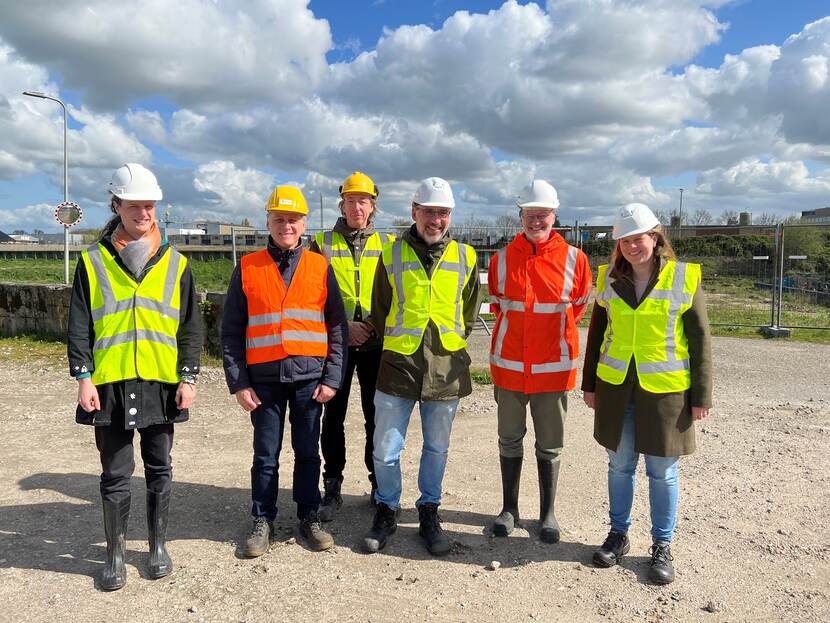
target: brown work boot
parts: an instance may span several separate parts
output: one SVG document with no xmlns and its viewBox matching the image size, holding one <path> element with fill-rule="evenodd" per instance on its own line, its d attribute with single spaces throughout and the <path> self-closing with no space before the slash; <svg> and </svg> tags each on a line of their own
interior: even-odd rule
<svg viewBox="0 0 830 623">
<path fill-rule="evenodd" d="M 250 558 L 260 557 L 268 552 L 270 544 L 270 537 L 273 532 L 273 522 L 269 522 L 263 517 L 254 517 L 252 523 L 251 527 L 247 535 L 243 551 L 243 556 Z"/>
<path fill-rule="evenodd" d="M 333 537 L 323 529 L 317 513 L 315 511 L 301 521 L 299 527 L 300 534 L 303 538 L 311 551 L 322 551 L 330 549 L 334 544 Z"/>
</svg>

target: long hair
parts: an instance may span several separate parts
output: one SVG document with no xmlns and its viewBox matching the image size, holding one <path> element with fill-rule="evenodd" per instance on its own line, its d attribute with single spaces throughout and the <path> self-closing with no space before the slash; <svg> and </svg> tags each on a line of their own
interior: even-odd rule
<svg viewBox="0 0 830 623">
<path fill-rule="evenodd" d="M 112 234 L 121 222 L 121 218 L 116 211 L 116 207 L 121 205 L 121 199 L 113 195 L 111 198 L 110 208 L 114 215 L 107 223 L 101 231 L 99 236 L 99 240 L 102 240 L 106 237 Z"/>
<path fill-rule="evenodd" d="M 652 261 L 653 261 L 653 268 L 659 268 L 661 258 L 668 260 L 676 260 L 676 254 L 668 238 L 664 232 L 661 225 L 658 225 L 647 233 L 651 234 L 656 240 Z M 631 264 L 625 258 L 620 249 L 620 241 L 617 240 L 611 256 L 611 267 L 609 273 L 609 277 L 622 280 L 633 281 L 633 270 Z"/>
</svg>

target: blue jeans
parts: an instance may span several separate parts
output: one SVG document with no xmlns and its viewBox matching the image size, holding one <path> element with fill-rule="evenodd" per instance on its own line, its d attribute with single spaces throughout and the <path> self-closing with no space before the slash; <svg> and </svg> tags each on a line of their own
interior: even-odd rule
<svg viewBox="0 0 830 623">
<path fill-rule="evenodd" d="M 619 443 L 616 451 L 608 450 L 609 462 L 608 472 L 609 510 L 611 529 L 626 534 L 631 524 L 631 513 L 639 454 L 634 450 L 635 436 L 634 403 L 629 403 L 625 410 L 623 427 Z M 663 457 L 644 455 L 647 475 L 649 480 L 649 494 L 652 528 L 652 537 L 654 541 L 671 542 L 676 521 L 678 498 L 678 478 L 677 473 L 678 457 Z"/>
<path fill-rule="evenodd" d="M 294 453 L 293 498 L 297 505 L 297 516 L 301 521 L 317 510 L 320 503 L 319 481 L 320 473 L 319 441 L 322 404 L 311 398 L 319 380 L 311 380 L 292 383 L 277 383 L 252 386 L 262 404 L 250 414 L 253 430 L 253 462 L 251 470 L 252 504 L 251 515 L 273 521 L 276 517 L 279 480 L 279 457 L 282 445 L 286 411 L 290 409 L 291 439 Z"/>
<path fill-rule="evenodd" d="M 403 449 L 410 417 L 416 401 L 390 395 L 377 391 L 375 395 L 375 424 L 373 457 L 377 482 L 376 501 L 395 509 L 399 508 L 402 488 L 401 482 L 400 455 Z M 459 400 L 420 401 L 420 409 L 423 437 L 418 483 L 420 494 L 416 507 L 429 503 L 440 504 L 443 478 L 447 461 L 452 424 Z"/>
</svg>

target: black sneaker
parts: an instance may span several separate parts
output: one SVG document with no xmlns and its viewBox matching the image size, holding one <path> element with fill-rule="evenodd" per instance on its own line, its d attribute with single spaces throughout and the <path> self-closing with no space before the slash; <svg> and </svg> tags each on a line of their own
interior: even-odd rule
<svg viewBox="0 0 830 623">
<path fill-rule="evenodd" d="M 337 511 L 341 508 L 343 501 L 341 490 L 342 478 L 324 478 L 324 495 L 318 513 L 320 521 L 328 522 L 333 520 Z"/>
<path fill-rule="evenodd" d="M 441 520 L 438 514 L 438 507 L 436 504 L 428 503 L 418 507 L 420 524 L 419 529 L 419 534 L 424 540 L 429 552 L 434 555 L 440 555 L 447 554 L 451 548 L 450 540 L 444 532 L 441 526 Z"/>
<path fill-rule="evenodd" d="M 317 513 L 312 513 L 300 522 L 299 531 L 309 548 L 314 551 L 322 551 L 330 549 L 334 544 L 333 536 L 324 530 L 323 530 Z"/>
<path fill-rule="evenodd" d="M 602 545 L 594 552 L 593 561 L 597 566 L 608 568 L 620 562 L 624 555 L 630 551 L 630 543 L 627 534 L 611 530 Z"/>
<path fill-rule="evenodd" d="M 268 552 L 270 541 L 270 536 L 273 532 L 273 522 L 269 522 L 263 517 L 254 517 L 252 523 L 251 527 L 247 535 L 242 554 L 246 557 L 253 558 L 261 556 Z"/>
<path fill-rule="evenodd" d="M 674 582 L 675 576 L 672 562 L 673 560 L 669 542 L 655 542 L 649 550 L 651 558 L 648 576 L 651 581 L 657 584 L 668 584 Z"/>
<path fill-rule="evenodd" d="M 380 501 L 377 505 L 371 529 L 365 536 L 363 542 L 365 551 L 372 553 L 376 552 L 384 548 L 388 537 L 397 530 L 396 511 Z"/>
</svg>

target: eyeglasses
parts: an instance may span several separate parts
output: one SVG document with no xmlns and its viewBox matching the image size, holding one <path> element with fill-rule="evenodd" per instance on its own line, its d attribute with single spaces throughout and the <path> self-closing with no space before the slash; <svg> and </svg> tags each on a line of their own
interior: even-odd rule
<svg viewBox="0 0 830 623">
<path fill-rule="evenodd" d="M 541 213 L 530 213 L 522 212 L 521 217 L 525 220 L 531 222 L 542 221 L 546 220 L 553 215 L 552 210 L 551 212 Z"/>
<path fill-rule="evenodd" d="M 451 209 L 438 209 L 426 207 L 419 207 L 418 210 L 422 212 L 426 217 L 431 218 L 446 219 L 450 217 L 451 213 Z"/>
</svg>

